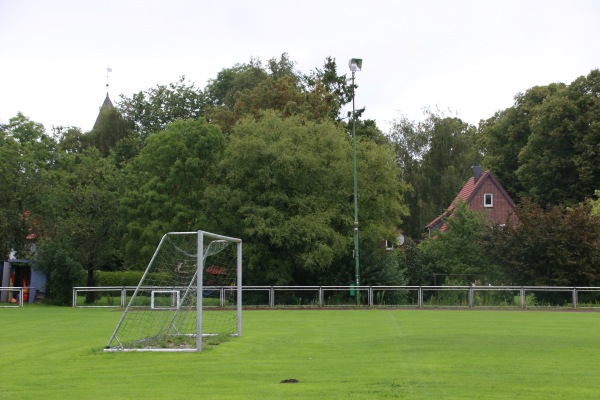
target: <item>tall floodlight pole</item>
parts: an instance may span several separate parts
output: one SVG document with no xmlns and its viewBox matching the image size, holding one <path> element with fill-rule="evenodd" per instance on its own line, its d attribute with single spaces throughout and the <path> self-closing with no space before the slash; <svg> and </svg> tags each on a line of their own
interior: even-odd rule
<svg viewBox="0 0 600 400">
<path fill-rule="evenodd" d="M 353 138 L 353 166 L 354 188 L 354 231 L 353 235 L 354 239 L 355 278 L 356 291 L 357 305 L 360 301 L 359 290 L 360 283 L 359 266 L 359 245 L 358 228 L 359 224 L 358 219 L 358 198 L 357 175 L 357 162 L 356 139 L 356 129 L 355 106 L 355 72 L 361 70 L 362 66 L 362 59 L 352 58 L 349 62 L 349 66 L 352 73 L 352 110 L 353 132 L 352 136 Z"/>
</svg>

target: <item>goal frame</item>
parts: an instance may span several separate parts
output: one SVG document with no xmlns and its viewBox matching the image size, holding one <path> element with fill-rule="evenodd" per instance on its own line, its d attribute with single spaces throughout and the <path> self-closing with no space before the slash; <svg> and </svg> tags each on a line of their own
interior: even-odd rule
<svg viewBox="0 0 600 400">
<path fill-rule="evenodd" d="M 228 240 L 236 243 L 237 247 L 237 284 L 236 288 L 237 300 L 237 336 L 242 336 L 242 240 L 238 238 L 229 237 L 204 231 L 197 231 L 198 244 L 197 271 L 198 276 L 197 281 L 197 291 L 196 295 L 197 299 L 196 340 L 196 351 L 202 351 L 202 333 L 203 309 L 203 279 L 204 257 L 204 236 L 217 240 Z"/>
<path fill-rule="evenodd" d="M 151 352 L 155 351 L 163 352 L 167 351 L 174 352 L 202 352 L 203 322 L 203 291 L 204 285 L 203 281 L 204 263 L 204 239 L 208 238 L 212 240 L 223 240 L 233 242 L 236 246 L 237 257 L 236 262 L 236 314 L 237 332 L 233 336 L 242 336 L 242 239 L 222 235 L 202 230 L 194 232 L 168 232 L 163 235 L 140 281 L 134 292 L 104 350 L 105 352 L 126 351 L 144 351 Z M 197 234 L 197 255 L 196 274 L 197 278 L 196 291 L 196 333 L 195 348 L 185 349 L 157 349 L 145 348 L 139 349 L 117 348 L 112 348 L 111 343 L 115 340 L 120 343 L 117 334 L 139 291 L 142 283 L 149 272 L 149 267 L 153 264 L 166 237 L 170 235 L 193 235 Z M 177 309 L 180 305 L 178 300 Z"/>
</svg>

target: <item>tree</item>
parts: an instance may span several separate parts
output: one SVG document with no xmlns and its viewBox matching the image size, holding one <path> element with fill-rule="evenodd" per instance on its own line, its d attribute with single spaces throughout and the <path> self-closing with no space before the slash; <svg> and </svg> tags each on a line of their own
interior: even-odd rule
<svg viewBox="0 0 600 400">
<path fill-rule="evenodd" d="M 430 260 L 428 255 L 423 253 L 419 245 L 409 238 L 407 238 L 403 246 L 397 252 L 400 264 L 400 268 L 404 271 L 407 281 L 406 285 L 419 286 L 434 285 L 433 274 L 436 273 L 434 262 Z"/>
<path fill-rule="evenodd" d="M 103 107 L 91 132 L 87 133 L 87 143 L 97 148 L 103 157 L 107 157 L 111 150 L 115 150 L 119 142 L 127 139 L 133 133 L 133 122 L 125 120 L 117 109 L 113 107 Z"/>
<path fill-rule="evenodd" d="M 248 79 L 243 80 L 249 87 L 241 88 L 232 85 L 230 90 L 235 91 L 232 104 L 224 104 L 212 108 L 208 114 L 212 122 L 220 125 L 225 133 L 229 134 L 232 130 L 234 125 L 244 116 L 251 115 L 255 118 L 260 118 L 264 110 L 276 110 L 281 116 L 286 117 L 293 115 L 302 115 L 309 120 L 317 120 L 329 118 L 331 103 L 335 101 L 335 97 L 326 91 L 324 85 L 316 84 L 312 91 L 307 91 L 302 85 L 302 77 L 294 71 L 292 62 L 287 58 L 287 54 L 283 54 L 281 60 L 270 59 L 269 64 L 269 70 L 264 70 L 264 77 L 258 78 L 254 82 Z M 229 70 L 228 78 L 234 82 L 245 76 L 254 69 L 244 70 L 236 72 L 241 75 L 237 80 L 230 76 L 233 72 Z M 262 67 L 259 62 L 254 67 Z M 253 87 L 249 84 L 253 82 Z M 258 74 L 254 72 L 253 76 Z"/>
<path fill-rule="evenodd" d="M 264 68 L 260 60 L 251 60 L 249 64 L 238 65 L 221 71 L 216 79 L 209 82 L 205 90 L 211 106 L 207 113 L 209 120 L 221 126 L 225 134 L 229 134 L 236 123 L 244 116 L 250 114 L 259 119 L 263 110 L 277 110 L 282 116 L 301 115 L 310 120 L 330 119 L 341 122 L 339 113 L 341 106 L 351 100 L 351 86 L 346 81 L 346 76 L 337 76 L 335 60 L 328 58 L 322 71 L 318 69 L 307 76 L 303 76 L 294 70 L 294 64 L 284 52 L 279 60 L 272 58 Z"/>
<path fill-rule="evenodd" d="M 452 281 L 464 284 L 469 284 L 479 281 L 484 283 L 497 282 L 498 277 L 488 258 L 480 245 L 480 237 L 486 228 L 482 216 L 470 211 L 465 202 L 459 202 L 452 217 L 448 221 L 448 232 L 438 232 L 436 237 L 425 240 L 420 245 L 420 249 L 424 256 L 432 265 L 423 267 L 435 273 L 453 277 Z"/>
<path fill-rule="evenodd" d="M 266 111 L 258 121 L 253 118 L 245 118 L 235 128 L 219 167 L 216 183 L 211 188 L 208 205 L 210 215 L 216 218 L 216 225 L 230 234 L 247 239 L 245 243 L 248 255 L 246 279 L 248 283 L 297 284 L 319 281 L 319 277 L 338 275 L 332 268 L 349 263 L 352 247 L 353 201 L 351 143 L 346 134 L 330 122 L 305 121 L 299 117 L 283 118 L 272 111 Z M 401 187 L 392 154 L 384 147 L 361 142 L 359 154 L 361 225 L 365 245 L 382 239 L 395 229 L 406 212 L 400 193 Z M 346 284 L 351 275 L 347 274 L 340 283 Z"/>
<path fill-rule="evenodd" d="M 481 133 L 480 139 L 484 154 L 483 164 L 493 172 L 503 184 L 508 192 L 518 201 L 525 189 L 516 174 L 519 164 L 519 154 L 531 135 L 530 122 L 536 108 L 564 86 L 560 84 L 552 84 L 547 86 L 535 86 L 524 93 L 520 93 L 515 96 L 515 105 L 497 113 L 491 118 L 481 124 L 479 129 Z"/>
<path fill-rule="evenodd" d="M 377 127 L 375 120 L 369 119 L 363 120 L 359 120 L 357 115 L 356 126 L 356 137 L 362 139 L 372 141 L 378 145 L 387 146 L 391 145 L 389 138 Z M 348 133 L 351 138 L 354 127 L 350 124 L 346 124 L 342 122 L 340 125 L 345 128 Z"/>
<path fill-rule="evenodd" d="M 520 151 L 517 175 L 530 196 L 537 202 L 543 204 L 571 204 L 580 202 L 591 195 L 600 180 L 600 120 L 598 116 L 600 112 L 600 70 L 590 72 L 587 78 L 581 77 L 570 85 L 558 91 L 537 107 L 530 125 L 532 131 L 527 143 Z"/>
<path fill-rule="evenodd" d="M 56 143 L 51 136 L 47 135 L 42 124 L 30 120 L 19 112 L 15 117 L 11 118 L 8 124 L 0 127 L 0 181 L 3 191 L 2 202 L 0 202 L 0 240 L 2 240 L 2 253 L 4 258 L 8 258 L 9 252 L 14 249 L 19 257 L 26 258 L 32 256 L 31 240 L 26 237 L 34 237 L 38 232 L 39 227 L 35 222 L 39 201 L 44 198 L 42 174 L 44 170 L 51 167 L 55 160 Z"/>
<path fill-rule="evenodd" d="M 577 108 L 580 110 L 576 124 L 578 128 L 575 134 L 575 164 L 578 172 L 579 184 L 576 188 L 580 196 L 587 197 L 591 195 L 591 191 L 597 188 L 600 178 L 600 68 L 592 71 L 585 77 L 581 77 L 576 80 L 569 86 L 569 90 Z"/>
<path fill-rule="evenodd" d="M 59 305 L 71 305 L 72 301 L 72 288 L 81 284 L 84 278 L 85 274 L 83 267 L 69 254 L 65 247 L 54 241 L 48 241 L 42 243 L 36 257 L 36 265 L 42 269 L 47 275 L 46 292 L 46 301 L 52 304 Z"/>
<path fill-rule="evenodd" d="M 402 168 L 402 178 L 411 186 L 411 193 L 406 195 L 411 212 L 403 227 L 404 231 L 412 237 L 419 238 L 422 234 L 424 226 L 447 208 L 471 174 L 471 167 L 479 162 L 481 157 L 477 143 L 476 131 L 474 127 L 455 117 L 448 117 L 442 113 L 426 110 L 426 120 L 419 122 L 413 122 L 404 117 L 395 120 L 390 137 L 396 152 L 396 160 Z"/>
<path fill-rule="evenodd" d="M 94 272 L 98 270 L 115 268 L 120 262 L 119 246 L 120 240 L 119 224 L 120 220 L 117 208 L 122 176 L 111 159 L 103 157 L 96 148 L 90 148 L 78 154 L 62 153 L 58 159 L 56 167 L 45 173 L 46 197 L 41 201 L 38 213 L 40 224 L 43 228 L 44 248 L 51 253 L 42 255 L 39 261 L 42 266 L 57 275 L 50 274 L 49 279 L 57 279 L 62 272 L 68 277 L 74 270 L 75 263 L 87 272 L 86 286 L 95 286 Z M 61 260 L 68 260 L 64 267 L 55 262 L 59 256 Z M 93 300 L 91 291 L 87 301 Z M 56 293 L 58 299 L 65 294 Z"/>
<path fill-rule="evenodd" d="M 165 129 L 150 136 L 140 154 L 127 167 L 128 188 L 121 201 L 126 224 L 127 238 L 125 242 L 125 256 L 128 265 L 138 267 L 145 266 L 163 234 L 172 231 L 195 231 L 202 227 L 209 231 L 203 199 L 213 167 L 219 160 L 224 148 L 224 138 L 218 126 L 209 123 L 204 119 L 192 120 L 177 120 L 169 125 Z"/>
<path fill-rule="evenodd" d="M 424 207 L 428 212 L 427 216 L 432 219 L 448 207 L 460 189 L 471 175 L 471 167 L 476 164 L 479 158 L 479 154 L 475 145 L 475 128 L 456 117 L 446 117 L 435 115 L 429 112 L 427 123 L 427 128 L 430 133 L 429 148 L 423 158 L 421 169 L 424 180 Z"/>
<path fill-rule="evenodd" d="M 285 117 L 298 113 L 304 101 L 304 97 L 302 93 L 292 77 L 287 76 L 283 76 L 279 78 L 273 78 L 269 77 L 262 81 L 254 88 L 241 91 L 237 93 L 236 100 L 233 110 L 238 120 L 243 115 L 251 114 L 258 119 L 261 115 L 263 110 L 269 109 L 280 111 L 281 115 Z"/>
<path fill-rule="evenodd" d="M 2 202 L 0 202 L 0 240 L 2 244 L 2 252 L 0 256 L 3 259 L 7 259 L 12 248 L 19 245 L 20 240 L 15 234 L 19 229 L 20 214 L 24 211 L 19 209 L 18 192 L 20 183 L 19 152 L 19 143 L 15 139 L 8 135 L 4 127 L 0 132 L 0 187 L 2 187 Z"/>
<path fill-rule="evenodd" d="M 592 214 L 600 216 L 600 190 L 596 190 L 595 193 L 596 200 L 594 200 L 590 201 L 591 208 L 591 212 Z"/>
<path fill-rule="evenodd" d="M 231 111 L 236 101 L 236 96 L 238 92 L 256 87 L 262 81 L 268 77 L 268 73 L 264 69 L 260 59 L 251 59 L 249 63 L 245 64 L 237 64 L 230 68 L 225 68 L 218 73 L 216 78 L 209 81 L 204 91 L 207 99 L 207 103 L 213 108 L 224 108 Z"/>
<path fill-rule="evenodd" d="M 166 85 L 159 85 L 144 92 L 140 91 L 129 97 L 122 95 L 118 107 L 124 119 L 134 124 L 134 128 L 142 141 L 146 139 L 150 134 L 164 130 L 166 125 L 179 119 L 196 119 L 204 117 L 207 101 L 203 91 L 195 87 L 194 83 L 189 82 L 182 75 L 177 82 Z"/>
<path fill-rule="evenodd" d="M 352 99 L 352 85 L 348 84 L 347 75 L 338 75 L 337 71 L 337 67 L 335 59 L 331 57 L 327 57 L 325 61 L 322 69 L 317 68 L 308 75 L 304 76 L 304 80 L 308 91 L 318 91 L 322 87 L 324 91 L 332 96 L 328 101 L 329 111 L 329 118 L 333 120 L 341 120 L 340 111 L 342 106 L 349 103 Z"/>
<path fill-rule="evenodd" d="M 59 152 L 70 153 L 81 153 L 84 149 L 88 147 L 88 142 L 87 138 L 78 127 L 71 127 L 59 126 L 57 127 L 53 127 L 52 132 L 53 136 L 58 143 L 57 149 Z"/>
<path fill-rule="evenodd" d="M 514 106 L 498 114 L 481 125 L 482 139 L 485 150 L 484 164 L 492 170 L 515 198 L 528 197 L 541 204 L 577 204 L 592 195 L 600 178 L 600 124 L 598 117 L 600 106 L 600 70 L 593 70 L 585 77 L 580 77 L 569 85 L 559 84 L 531 88 L 524 94 L 518 95 Z"/>
<path fill-rule="evenodd" d="M 506 284 L 517 285 L 583 286 L 597 286 L 600 282 L 600 217 L 590 213 L 590 206 L 586 204 L 579 204 L 569 208 L 562 206 L 547 206 L 545 209 L 525 198 L 517 208 L 518 224 L 507 224 L 505 228 L 489 230 L 484 237 L 482 243 L 486 251 L 498 265 L 502 266 Z"/>
<path fill-rule="evenodd" d="M 360 284 L 372 286 L 403 286 L 409 284 L 401 260 L 396 252 L 392 251 L 387 251 L 380 247 L 369 253 L 369 257 L 363 257 L 361 264 L 362 277 Z"/>
<path fill-rule="evenodd" d="M 270 77 L 276 80 L 284 77 L 288 77 L 293 79 L 295 84 L 298 85 L 300 84 L 301 76 L 295 69 L 295 62 L 290 59 L 288 53 L 282 53 L 279 59 L 272 58 L 268 61 L 267 66 Z"/>
<path fill-rule="evenodd" d="M 274 110 L 281 116 L 285 118 L 291 116 L 301 116 L 305 119 L 313 121 L 323 120 L 329 118 L 329 101 L 334 98 L 321 86 L 317 86 L 314 92 L 304 92 L 293 77 L 285 76 L 276 79 L 269 76 L 252 89 L 247 89 L 237 93 L 236 100 L 232 110 L 223 108 L 212 110 L 210 114 L 213 122 L 222 126 L 225 133 L 229 134 L 237 122 L 245 116 L 250 115 L 256 119 L 261 119 L 264 110 Z"/>
</svg>

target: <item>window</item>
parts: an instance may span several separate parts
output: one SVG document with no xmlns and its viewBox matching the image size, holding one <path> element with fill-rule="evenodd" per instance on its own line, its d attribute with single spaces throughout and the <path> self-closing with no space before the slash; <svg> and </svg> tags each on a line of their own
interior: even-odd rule
<svg viewBox="0 0 600 400">
<path fill-rule="evenodd" d="M 489 208 L 493 207 L 493 194 L 491 193 L 485 193 L 484 196 L 484 207 Z"/>
</svg>

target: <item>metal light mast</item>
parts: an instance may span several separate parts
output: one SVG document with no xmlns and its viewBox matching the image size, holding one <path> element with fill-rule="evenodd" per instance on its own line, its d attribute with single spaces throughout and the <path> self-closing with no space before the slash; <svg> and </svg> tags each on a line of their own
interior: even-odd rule
<svg viewBox="0 0 600 400">
<path fill-rule="evenodd" d="M 353 139 L 353 166 L 354 188 L 354 248 L 355 270 L 355 279 L 357 303 L 358 305 L 360 301 L 359 292 L 360 281 L 359 268 L 359 239 L 358 232 L 359 228 L 358 215 L 358 195 L 357 178 L 356 133 L 355 102 L 355 72 L 361 70 L 362 66 L 362 59 L 352 58 L 349 62 L 349 66 L 352 73 L 352 109 L 353 131 L 352 135 Z"/>
</svg>

